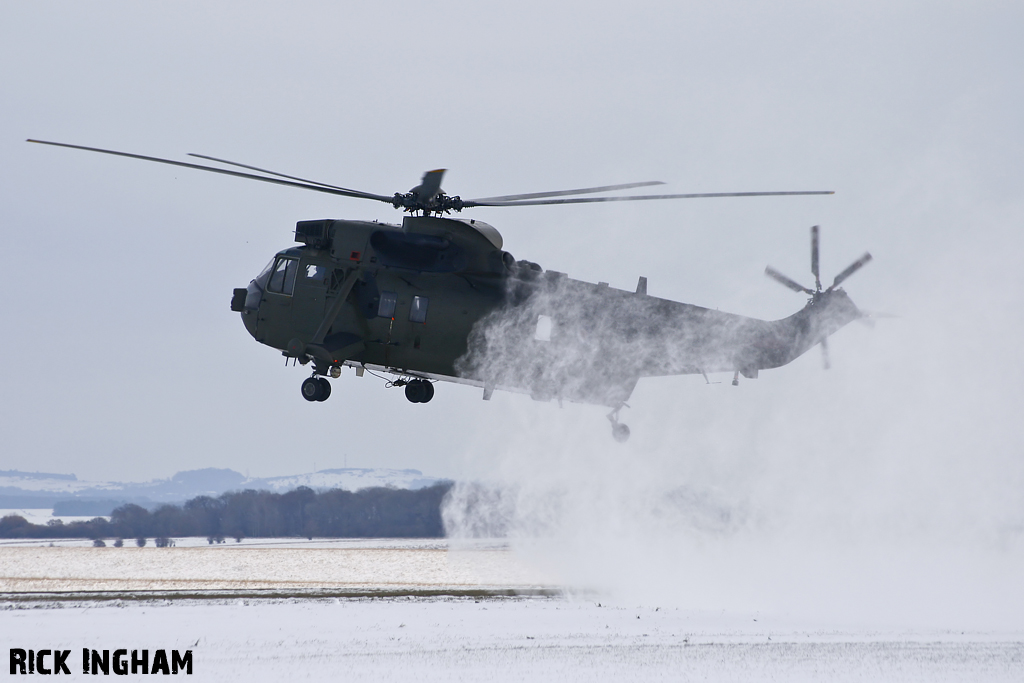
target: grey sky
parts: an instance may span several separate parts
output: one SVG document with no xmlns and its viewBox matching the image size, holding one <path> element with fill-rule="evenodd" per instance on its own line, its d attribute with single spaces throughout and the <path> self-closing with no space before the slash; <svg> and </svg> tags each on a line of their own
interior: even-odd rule
<svg viewBox="0 0 1024 683">
<path fill-rule="evenodd" d="M 645 274 L 651 294 L 759 317 L 778 318 L 800 308 L 803 299 L 762 276 L 766 263 L 808 283 L 808 226 L 823 225 L 823 280 L 869 249 L 877 260 L 845 285 L 859 306 L 901 314 L 871 330 L 852 325 L 832 339 L 833 370 L 823 374 L 817 352 L 737 389 L 682 377 L 641 383 L 625 415 L 635 438 L 615 455 L 640 468 L 647 454 L 710 443 L 721 434 L 736 448 L 712 462 L 687 461 L 690 474 L 736 463 L 750 433 L 763 453 L 787 453 L 811 479 L 859 475 L 849 457 L 868 467 L 931 471 L 921 457 L 977 474 L 1002 497 L 1021 481 L 1021 358 L 1024 78 L 1023 11 L 1018 3 L 340 3 L 7 3 L 0 6 L 0 238 L 6 266 L 0 392 L 0 468 L 73 472 L 84 478 L 145 479 L 203 466 L 230 467 L 259 477 L 348 465 L 418 468 L 432 475 L 458 477 L 491 473 L 508 459 L 488 460 L 489 450 L 539 429 L 527 450 L 569 441 L 608 451 L 604 413 L 595 407 L 532 405 L 526 397 L 501 395 L 484 404 L 477 389 L 442 384 L 429 406 L 413 405 L 378 380 L 345 372 L 328 403 L 308 405 L 298 393 L 305 370 L 284 367 L 280 353 L 254 343 L 228 306 L 232 287 L 246 286 L 277 250 L 289 246 L 295 221 L 322 217 L 400 220 L 387 206 L 22 142 L 33 137 L 177 158 L 196 151 L 378 193 L 408 190 L 428 168 L 447 167 L 446 191 L 467 197 L 659 179 L 673 192 L 835 189 L 834 197 L 720 200 L 475 210 L 471 215 L 496 225 L 511 253 L 579 278 L 629 289 Z M 806 451 L 828 440 L 838 449 L 825 468 Z M 892 465 L 893 452 L 915 453 Z"/>
</svg>

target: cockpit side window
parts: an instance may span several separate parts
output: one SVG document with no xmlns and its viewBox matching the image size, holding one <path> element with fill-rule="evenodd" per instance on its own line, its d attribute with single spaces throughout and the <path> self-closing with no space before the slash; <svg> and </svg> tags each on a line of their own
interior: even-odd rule
<svg viewBox="0 0 1024 683">
<path fill-rule="evenodd" d="M 297 259 L 282 257 L 277 259 L 267 287 L 268 291 L 283 294 L 289 296 L 293 294 L 294 287 L 298 265 Z"/>
<path fill-rule="evenodd" d="M 262 281 L 265 282 L 270 273 L 271 273 L 276 260 L 272 259 L 271 260 L 260 273 L 255 279 L 258 281 Z"/>
<path fill-rule="evenodd" d="M 261 292 L 265 290 L 275 264 L 275 260 L 273 258 L 253 281 L 252 281 Z"/>
</svg>

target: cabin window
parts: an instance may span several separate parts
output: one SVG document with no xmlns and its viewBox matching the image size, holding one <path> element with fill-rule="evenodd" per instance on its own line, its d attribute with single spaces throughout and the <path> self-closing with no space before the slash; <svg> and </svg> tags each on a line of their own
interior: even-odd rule
<svg viewBox="0 0 1024 683">
<path fill-rule="evenodd" d="M 305 269 L 306 278 L 312 280 L 323 282 L 325 279 L 327 271 L 327 267 L 320 265 L 308 264 Z"/>
<path fill-rule="evenodd" d="M 534 340 L 549 342 L 551 338 L 553 327 L 553 321 L 551 317 L 546 315 L 539 315 L 537 321 Z"/>
<path fill-rule="evenodd" d="M 393 292 L 389 292 L 385 291 L 380 293 L 379 305 L 377 314 L 379 317 L 390 318 L 394 317 L 397 301 L 397 294 Z"/>
<path fill-rule="evenodd" d="M 409 320 L 413 322 L 424 323 L 427 315 L 428 298 L 421 296 L 413 296 L 412 303 L 410 310 Z"/>
<path fill-rule="evenodd" d="M 298 263 L 297 259 L 291 258 L 279 258 L 276 263 L 268 285 L 268 291 L 283 294 L 290 296 L 293 294 L 295 280 L 298 267 Z"/>
</svg>

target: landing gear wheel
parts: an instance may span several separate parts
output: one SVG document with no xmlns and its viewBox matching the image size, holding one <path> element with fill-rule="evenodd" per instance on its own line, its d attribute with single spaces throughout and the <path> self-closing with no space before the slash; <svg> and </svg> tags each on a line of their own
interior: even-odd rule
<svg viewBox="0 0 1024 683">
<path fill-rule="evenodd" d="M 612 427 L 612 434 L 615 441 L 622 443 L 626 442 L 630 436 L 630 430 L 626 424 L 616 423 Z"/>
<path fill-rule="evenodd" d="M 427 403 L 433 398 L 434 392 L 433 385 L 428 381 L 420 379 L 415 379 L 408 382 L 405 387 L 405 394 L 407 399 L 413 403 Z"/>
<path fill-rule="evenodd" d="M 320 397 L 323 392 L 322 386 L 319 378 L 311 377 L 303 381 L 301 385 L 301 392 L 304 399 L 311 402 L 321 400 Z"/>
<path fill-rule="evenodd" d="M 330 397 L 332 388 L 330 382 L 325 378 L 322 377 L 317 379 L 320 386 L 320 395 L 315 399 L 320 402 L 326 401 Z"/>
<path fill-rule="evenodd" d="M 630 435 L 630 430 L 627 425 L 623 424 L 618 421 L 618 415 L 621 408 L 629 406 L 624 402 L 607 415 L 607 419 L 611 422 L 612 428 L 612 435 L 616 442 L 623 443 L 629 439 Z"/>
</svg>

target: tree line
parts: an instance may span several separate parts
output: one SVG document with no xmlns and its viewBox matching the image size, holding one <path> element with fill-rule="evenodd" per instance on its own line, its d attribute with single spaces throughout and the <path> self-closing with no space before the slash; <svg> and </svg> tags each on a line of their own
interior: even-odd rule
<svg viewBox="0 0 1024 683">
<path fill-rule="evenodd" d="M 300 487 L 283 494 L 266 491 L 248 490 L 226 493 L 217 497 L 199 496 L 179 505 L 164 504 L 152 510 L 135 504 L 127 504 L 114 509 L 109 520 L 102 517 L 65 524 L 53 519 L 45 525 L 32 524 L 20 516 L 10 515 L 0 519 L 0 538 L 87 538 L 96 540 L 152 537 L 160 541 L 174 537 L 205 537 L 211 542 L 222 542 L 225 538 L 298 537 L 368 538 L 372 537 L 431 538 L 444 536 L 440 505 L 453 484 L 446 482 L 416 490 L 381 488 L 369 488 L 353 492 L 339 489 L 318 492 L 308 487 Z"/>
</svg>

